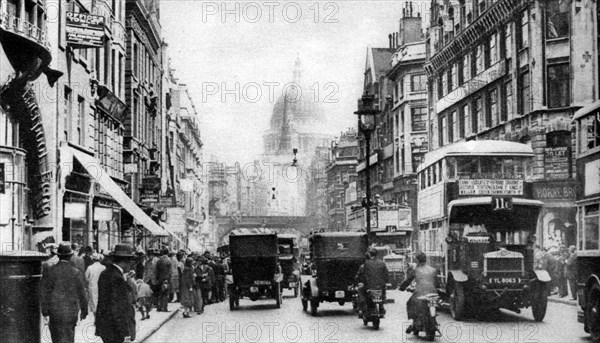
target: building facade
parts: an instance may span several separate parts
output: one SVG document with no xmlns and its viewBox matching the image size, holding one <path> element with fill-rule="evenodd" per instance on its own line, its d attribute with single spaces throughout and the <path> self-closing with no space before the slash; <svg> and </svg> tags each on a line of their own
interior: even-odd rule
<svg viewBox="0 0 600 343">
<path fill-rule="evenodd" d="M 327 227 L 329 231 L 345 231 L 347 228 L 347 214 L 348 216 L 347 204 L 350 200 L 351 196 L 347 196 L 347 191 L 351 185 L 354 185 L 354 191 L 356 191 L 356 184 L 357 176 L 356 169 L 358 162 L 358 146 L 357 133 L 355 129 L 350 129 L 345 132 L 342 132 L 339 138 L 332 142 L 329 151 L 329 163 L 326 168 L 327 182 L 327 190 L 328 223 Z"/>
<path fill-rule="evenodd" d="M 586 104 L 598 99 L 598 57 L 597 42 L 598 32 L 596 2 L 568 1 L 553 0 L 549 1 L 506 0 L 494 1 L 439 1 L 432 1 L 430 26 L 427 39 L 427 63 L 429 107 L 429 141 L 431 150 L 459 141 L 487 139 L 516 141 L 531 145 L 536 155 L 533 167 L 534 195 L 546 204 L 537 231 L 538 243 L 547 247 L 559 244 L 574 245 L 576 236 L 575 181 L 575 168 L 572 150 L 575 146 L 571 118 L 575 110 Z"/>
<path fill-rule="evenodd" d="M 397 40 L 390 34 L 390 43 L 396 50 L 391 60 L 391 68 L 387 75 L 388 79 L 392 82 L 393 94 L 392 114 L 394 123 L 395 154 L 394 159 L 394 199 L 397 204 L 411 209 L 412 223 L 416 223 L 417 207 L 417 189 L 416 170 L 424 155 L 428 151 L 427 120 L 427 76 L 423 68 L 425 61 L 425 43 L 420 13 L 414 13 L 414 8 L 408 4 L 403 11 L 403 15 L 400 21 L 399 30 L 396 34 Z"/>
</svg>

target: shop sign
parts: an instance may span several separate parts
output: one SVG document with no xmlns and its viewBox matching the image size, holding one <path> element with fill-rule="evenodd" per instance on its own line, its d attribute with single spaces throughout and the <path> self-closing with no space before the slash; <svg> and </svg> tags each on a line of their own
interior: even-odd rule
<svg viewBox="0 0 600 343">
<path fill-rule="evenodd" d="M 570 172 L 569 164 L 571 152 L 569 147 L 552 147 L 544 149 L 544 157 L 545 179 L 565 179 L 569 177 L 569 170 Z"/>
<path fill-rule="evenodd" d="M 66 14 L 66 31 L 67 43 L 72 46 L 78 48 L 95 48 L 102 47 L 105 28 L 104 17 L 102 16 L 84 13 L 68 12 Z"/>
<path fill-rule="evenodd" d="M 461 179 L 459 182 L 459 195 L 523 195 L 523 180 L 495 179 Z"/>
<path fill-rule="evenodd" d="M 6 182 L 5 163 L 0 163 L 0 194 L 5 194 L 6 184 Z"/>
<path fill-rule="evenodd" d="M 75 219 L 86 218 L 87 208 L 87 203 L 79 202 L 68 202 L 64 204 L 64 208 L 63 210 L 64 214 L 64 218 L 70 218 Z"/>
<path fill-rule="evenodd" d="M 94 220 L 99 221 L 112 221 L 113 217 L 113 210 L 112 208 L 100 207 L 94 207 Z"/>
<path fill-rule="evenodd" d="M 142 180 L 142 187 L 140 197 L 140 203 L 159 203 L 160 183 L 160 178 L 156 177 L 147 177 Z"/>
<path fill-rule="evenodd" d="M 539 182 L 534 184 L 534 198 L 540 200 L 565 200 L 570 201 L 575 200 L 576 196 L 576 187 L 575 182 L 571 181 L 562 181 L 558 182 L 554 181 L 555 182 Z"/>
</svg>

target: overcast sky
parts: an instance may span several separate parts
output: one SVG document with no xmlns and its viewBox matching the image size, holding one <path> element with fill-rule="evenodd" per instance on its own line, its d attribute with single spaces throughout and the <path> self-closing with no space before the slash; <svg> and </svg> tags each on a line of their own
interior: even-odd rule
<svg viewBox="0 0 600 343">
<path fill-rule="evenodd" d="M 303 78 L 312 88 L 329 118 L 326 129 L 335 135 L 356 123 L 356 100 L 361 93 L 367 46 L 388 47 L 388 34 L 398 30 L 398 21 L 401 16 L 404 1 L 276 1 L 256 2 L 163 0 L 161 4 L 161 18 L 163 34 L 168 45 L 168 52 L 178 80 L 188 85 L 201 118 L 201 132 L 205 146 L 205 158 L 214 153 L 221 161 L 249 161 L 262 152 L 262 134 L 267 128 L 275 100 L 282 94 L 285 85 L 291 81 L 294 63 L 298 55 L 302 61 L 304 68 Z M 421 4 L 415 11 L 423 12 L 427 5 Z"/>
</svg>

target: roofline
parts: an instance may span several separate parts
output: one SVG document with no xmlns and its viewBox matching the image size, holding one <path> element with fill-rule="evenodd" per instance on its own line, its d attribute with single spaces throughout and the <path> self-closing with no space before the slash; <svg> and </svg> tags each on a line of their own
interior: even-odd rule
<svg viewBox="0 0 600 343">
<path fill-rule="evenodd" d="M 600 100 L 598 100 L 590 104 L 585 106 L 581 108 L 575 112 L 573 117 L 572 120 L 575 121 L 583 117 L 591 112 L 596 110 L 600 108 Z"/>
</svg>

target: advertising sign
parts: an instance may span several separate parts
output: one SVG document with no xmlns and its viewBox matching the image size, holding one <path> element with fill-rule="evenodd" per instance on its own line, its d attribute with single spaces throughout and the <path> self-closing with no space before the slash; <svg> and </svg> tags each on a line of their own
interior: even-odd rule
<svg viewBox="0 0 600 343">
<path fill-rule="evenodd" d="M 495 179 L 461 179 L 459 182 L 459 195 L 523 195 L 523 180 Z"/>
<path fill-rule="evenodd" d="M 571 155 L 569 147 L 554 147 L 550 148 L 545 148 L 544 160 L 544 164 L 545 172 L 546 179 L 567 179 L 569 176 L 569 167 L 570 155 Z"/>
<path fill-rule="evenodd" d="M 102 47 L 105 27 L 104 22 L 104 17 L 97 15 L 84 13 L 68 12 L 66 14 L 66 36 L 68 44 L 76 48 L 89 48 Z"/>
</svg>

